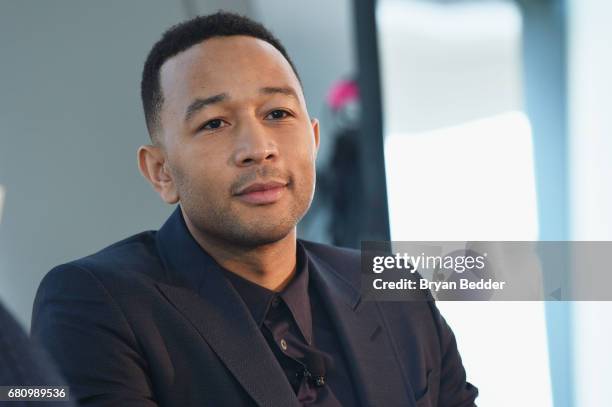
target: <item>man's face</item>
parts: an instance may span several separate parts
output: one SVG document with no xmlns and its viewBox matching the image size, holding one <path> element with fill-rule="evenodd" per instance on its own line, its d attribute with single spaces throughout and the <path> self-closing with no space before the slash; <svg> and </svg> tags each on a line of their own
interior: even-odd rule
<svg viewBox="0 0 612 407">
<path fill-rule="evenodd" d="M 209 39 L 171 58 L 161 68 L 160 79 L 164 102 L 161 111 L 161 140 L 173 191 L 192 225 L 205 236 L 245 246 L 256 246 L 277 241 L 288 235 L 308 209 L 313 198 L 315 179 L 315 159 L 319 141 L 318 122 L 309 118 L 300 84 L 286 59 L 271 44 L 248 36 L 232 36 Z"/>
</svg>

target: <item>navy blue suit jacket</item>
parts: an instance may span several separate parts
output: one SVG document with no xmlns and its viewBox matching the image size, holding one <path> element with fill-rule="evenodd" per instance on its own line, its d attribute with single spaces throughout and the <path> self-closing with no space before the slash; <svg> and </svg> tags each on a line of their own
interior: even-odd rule
<svg viewBox="0 0 612 407">
<path fill-rule="evenodd" d="M 56 267 L 45 276 L 38 290 L 33 311 L 32 334 L 42 342 L 59 364 L 74 394 L 85 406 L 259 406 L 282 407 L 298 406 L 296 397 L 286 377 L 243 301 L 212 259 L 199 246 L 187 230 L 179 207 L 159 231 L 144 232 L 117 243 L 93 255 Z M 314 280 L 346 352 L 358 398 L 363 406 L 444 407 L 473 406 L 478 391 L 466 379 L 454 336 L 432 301 L 380 302 L 360 301 L 360 256 L 358 251 L 301 241 L 306 250 Z"/>
</svg>

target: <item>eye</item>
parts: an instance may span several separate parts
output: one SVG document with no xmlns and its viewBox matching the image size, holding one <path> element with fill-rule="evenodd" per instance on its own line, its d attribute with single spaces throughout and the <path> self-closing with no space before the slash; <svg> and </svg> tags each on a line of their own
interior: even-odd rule
<svg viewBox="0 0 612 407">
<path fill-rule="evenodd" d="M 214 119 L 204 123 L 202 126 L 200 126 L 199 130 L 214 130 L 219 128 L 224 127 L 225 122 L 223 120 L 219 119 Z"/>
<path fill-rule="evenodd" d="M 290 116 L 290 113 L 284 110 L 278 109 L 269 113 L 266 117 L 266 119 L 271 120 L 277 120 L 286 118 Z"/>
</svg>

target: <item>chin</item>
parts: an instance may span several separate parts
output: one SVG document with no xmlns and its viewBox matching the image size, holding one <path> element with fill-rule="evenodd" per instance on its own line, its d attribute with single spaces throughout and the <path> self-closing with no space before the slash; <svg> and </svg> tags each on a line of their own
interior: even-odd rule
<svg viewBox="0 0 612 407">
<path fill-rule="evenodd" d="M 251 211 L 237 210 L 221 211 L 209 209 L 203 209 L 194 211 L 197 215 L 193 217 L 194 222 L 201 233 L 232 245 L 241 246 L 245 248 L 254 248 L 275 243 L 282 240 L 295 231 L 295 227 L 305 212 L 304 208 L 278 208 L 272 213 L 264 215 Z M 196 216 L 201 214 L 207 214 L 207 217 Z"/>
<path fill-rule="evenodd" d="M 277 227 L 256 227 L 256 229 L 252 229 L 241 234 L 238 238 L 243 245 L 253 247 L 261 246 L 275 243 L 287 237 L 295 228 L 295 224 L 289 225 L 280 225 Z"/>
</svg>

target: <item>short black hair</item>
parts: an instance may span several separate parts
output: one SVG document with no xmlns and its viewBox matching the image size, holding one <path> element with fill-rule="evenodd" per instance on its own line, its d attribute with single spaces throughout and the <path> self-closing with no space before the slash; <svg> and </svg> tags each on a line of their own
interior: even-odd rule
<svg viewBox="0 0 612 407">
<path fill-rule="evenodd" d="M 199 16 L 173 26 L 164 33 L 161 38 L 152 48 L 147 57 L 142 74 L 141 87 L 141 96 L 146 123 L 151 140 L 156 141 L 154 135 L 159 125 L 159 116 L 163 101 L 163 97 L 159 77 L 161 66 L 169 59 L 187 49 L 208 39 L 216 37 L 241 35 L 250 36 L 267 42 L 276 48 L 287 60 L 299 80 L 299 75 L 281 42 L 267 29 L 263 25 L 244 16 L 228 12 L 220 11 L 214 14 Z"/>
</svg>

